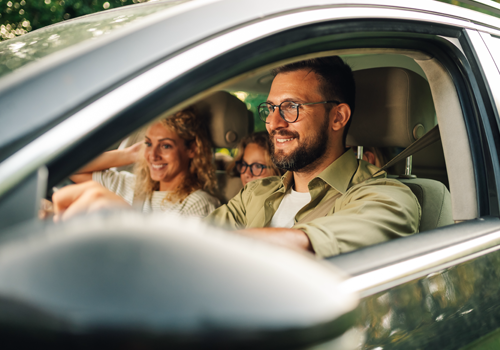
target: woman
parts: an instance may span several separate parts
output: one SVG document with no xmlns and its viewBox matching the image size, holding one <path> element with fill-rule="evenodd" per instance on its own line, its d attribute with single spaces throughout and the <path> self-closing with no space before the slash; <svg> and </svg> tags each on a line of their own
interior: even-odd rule
<svg viewBox="0 0 500 350">
<path fill-rule="evenodd" d="M 216 187 L 215 169 L 212 162 L 210 144 L 203 125 L 190 107 L 172 116 L 155 123 L 147 128 L 144 143 L 138 143 L 125 149 L 106 152 L 88 165 L 78 173 L 70 177 L 74 182 L 78 183 L 91 180 L 95 181 L 124 198 L 128 203 L 140 209 L 144 212 L 171 211 L 177 212 L 183 215 L 206 216 L 221 203 L 212 195 Z M 117 172 L 108 168 L 127 165 L 135 162 L 134 174 L 125 171 Z"/>
<path fill-rule="evenodd" d="M 270 154 L 269 137 L 268 132 L 257 132 L 245 137 L 240 143 L 238 147 L 237 154 L 233 162 L 228 169 L 228 174 L 235 176 L 239 175 L 244 187 L 250 181 L 271 176 L 280 176 L 281 174 L 279 170 L 271 160 Z"/>
</svg>

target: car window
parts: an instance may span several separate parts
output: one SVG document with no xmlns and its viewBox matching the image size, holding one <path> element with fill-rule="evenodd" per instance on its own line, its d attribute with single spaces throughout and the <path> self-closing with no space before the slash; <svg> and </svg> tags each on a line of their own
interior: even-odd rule
<svg viewBox="0 0 500 350">
<path fill-rule="evenodd" d="M 187 2 L 192 0 L 178 0 L 164 3 L 144 4 L 147 6 L 135 6 L 127 10 L 121 9 L 119 13 L 116 11 L 111 10 L 46 27 L 28 34 L 0 43 L 0 77 L 1 77 L 29 63 L 84 41 L 98 38 L 108 34 L 117 29 L 142 19 L 156 12 Z"/>
<path fill-rule="evenodd" d="M 500 38 L 494 36 L 490 36 L 491 40 L 488 40 L 488 48 L 494 59 L 498 69 L 500 70 Z"/>
</svg>

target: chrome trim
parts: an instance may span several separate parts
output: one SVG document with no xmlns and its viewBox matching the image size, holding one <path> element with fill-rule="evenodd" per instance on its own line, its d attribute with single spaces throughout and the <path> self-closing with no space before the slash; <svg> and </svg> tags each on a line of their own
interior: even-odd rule
<svg viewBox="0 0 500 350">
<path fill-rule="evenodd" d="M 300 26 L 332 20 L 371 18 L 375 19 L 384 18 L 404 19 L 414 21 L 424 21 L 474 29 L 479 27 L 472 23 L 458 19 L 421 12 L 415 12 L 403 9 L 372 7 L 345 7 L 341 8 L 316 9 L 298 13 L 286 14 L 282 16 L 263 20 L 222 35 L 186 51 L 155 67 L 134 79 L 124 84 L 78 112 L 20 150 L 0 164 L 0 196 L 17 184 L 38 168 L 61 154 L 63 150 L 75 144 L 79 140 L 110 118 L 118 114 L 132 104 L 138 101 L 163 85 L 209 60 L 245 44 L 284 30 L 295 28 Z M 125 100 L 127 104 L 123 105 Z"/>
<path fill-rule="evenodd" d="M 500 230 L 495 232 L 446 248 L 395 264 L 373 271 L 353 277 L 342 283 L 342 287 L 348 292 L 356 293 L 360 293 L 361 298 L 371 295 L 437 271 L 456 264 L 458 259 L 461 262 L 470 260 L 490 252 L 500 249 Z"/>
<path fill-rule="evenodd" d="M 362 146 L 357 146 L 357 158 L 358 160 L 362 160 L 363 158 L 364 151 L 364 147 Z"/>
<path fill-rule="evenodd" d="M 412 173 L 412 155 L 411 155 L 406 158 L 405 167 L 405 174 L 406 176 L 410 176 Z"/>
</svg>

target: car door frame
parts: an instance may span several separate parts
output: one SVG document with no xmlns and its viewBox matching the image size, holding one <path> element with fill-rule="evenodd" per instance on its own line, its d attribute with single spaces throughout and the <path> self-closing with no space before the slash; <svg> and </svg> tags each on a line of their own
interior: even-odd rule
<svg viewBox="0 0 500 350">
<path fill-rule="evenodd" d="M 76 170 L 80 163 L 90 160 L 102 150 L 102 146 L 87 142 L 90 138 L 109 137 L 111 143 L 142 125 L 159 113 L 161 109 L 172 109 L 182 103 L 187 104 L 197 98 L 196 93 L 207 93 L 206 89 L 235 75 L 234 69 L 224 72 L 218 81 L 213 80 L 204 85 L 200 83 L 196 90 L 188 84 L 188 93 L 182 81 L 186 81 L 193 73 L 197 66 L 204 64 L 220 70 L 220 56 L 233 52 L 241 52 L 244 44 L 249 45 L 268 36 L 277 35 L 283 31 L 323 22 L 347 20 L 352 19 L 352 7 L 341 8 L 311 9 L 298 13 L 285 14 L 279 17 L 269 18 L 253 23 L 217 37 L 191 48 L 143 73 L 113 90 L 77 112 L 0 164 L 0 196 L 8 192 L 42 166 L 49 165 L 56 162 L 55 158 L 63 159 L 62 163 L 67 164 L 60 173 L 68 173 Z M 437 15 L 408 12 L 404 9 L 368 8 L 361 10 L 356 7 L 356 17 L 393 19 L 404 17 L 413 24 L 423 20 L 434 23 L 438 26 L 443 22 L 443 18 Z M 155 92 L 167 81 L 171 81 L 170 85 L 176 87 L 169 92 L 169 106 L 153 102 L 161 92 Z M 118 117 L 123 118 L 126 125 L 120 128 L 120 135 L 116 137 L 113 128 L 106 128 Z M 448 17 L 449 26 L 466 26 L 475 29 L 478 25 Z M 152 101 L 149 105 L 152 112 L 146 115 L 140 112 L 146 99 Z M 63 156 L 81 148 L 86 152 L 76 151 L 78 163 L 70 156 Z M 50 175 L 49 188 L 61 179 Z M 252 67 L 239 67 L 241 72 Z M 480 177 L 482 172 L 477 172 L 475 177 Z M 122 116 L 129 114 L 128 119 Z M 488 211 L 479 208 L 480 212 Z M 203 72 L 202 77 L 209 73 Z"/>
</svg>

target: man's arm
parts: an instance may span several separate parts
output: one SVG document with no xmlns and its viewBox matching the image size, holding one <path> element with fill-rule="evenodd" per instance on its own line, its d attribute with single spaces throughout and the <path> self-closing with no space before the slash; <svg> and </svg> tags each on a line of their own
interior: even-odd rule
<svg viewBox="0 0 500 350">
<path fill-rule="evenodd" d="M 58 191 L 53 195 L 54 209 L 55 212 L 54 221 L 66 220 L 75 215 L 83 213 L 89 213 L 104 209 L 117 208 L 126 208 L 131 209 L 131 206 L 121 197 L 108 190 L 94 181 L 89 181 L 81 184 L 67 186 Z M 313 252 L 311 243 L 307 235 L 302 230 L 283 228 L 254 228 L 235 231 L 236 233 L 249 236 L 279 245 L 294 249 L 304 250 Z M 239 196 L 233 198 L 227 206 L 222 206 L 213 213 L 219 212 L 219 217 L 228 218 L 232 218 L 231 222 L 236 225 L 238 218 L 243 215 L 244 207 L 241 202 L 241 192 Z M 237 213 L 235 218 L 233 213 Z"/>
<path fill-rule="evenodd" d="M 219 207 L 204 219 L 207 223 L 230 230 L 237 230 L 246 227 L 247 223 L 247 205 L 249 193 L 253 188 L 253 184 L 251 183 L 246 186 L 234 197 L 226 204 Z"/>
<path fill-rule="evenodd" d="M 238 230 L 236 233 L 253 237 L 275 244 L 289 248 L 314 252 L 309 238 L 305 232 L 297 229 L 281 228 L 268 227 L 266 228 L 259 228 Z"/>
<path fill-rule="evenodd" d="M 92 172 L 99 171 L 115 167 L 125 166 L 136 162 L 140 154 L 141 147 L 144 142 L 140 142 L 124 149 L 105 152 L 95 159 L 79 170 L 69 178 L 76 183 L 80 183 L 92 180 Z"/>
<path fill-rule="evenodd" d="M 317 256 L 322 257 L 329 257 L 393 239 L 410 235 L 418 232 L 421 213 L 418 201 L 409 188 L 395 180 L 382 179 L 354 187 L 350 190 L 335 203 L 335 214 L 315 219 L 310 222 L 299 224 L 293 227 L 306 233 Z"/>
</svg>

